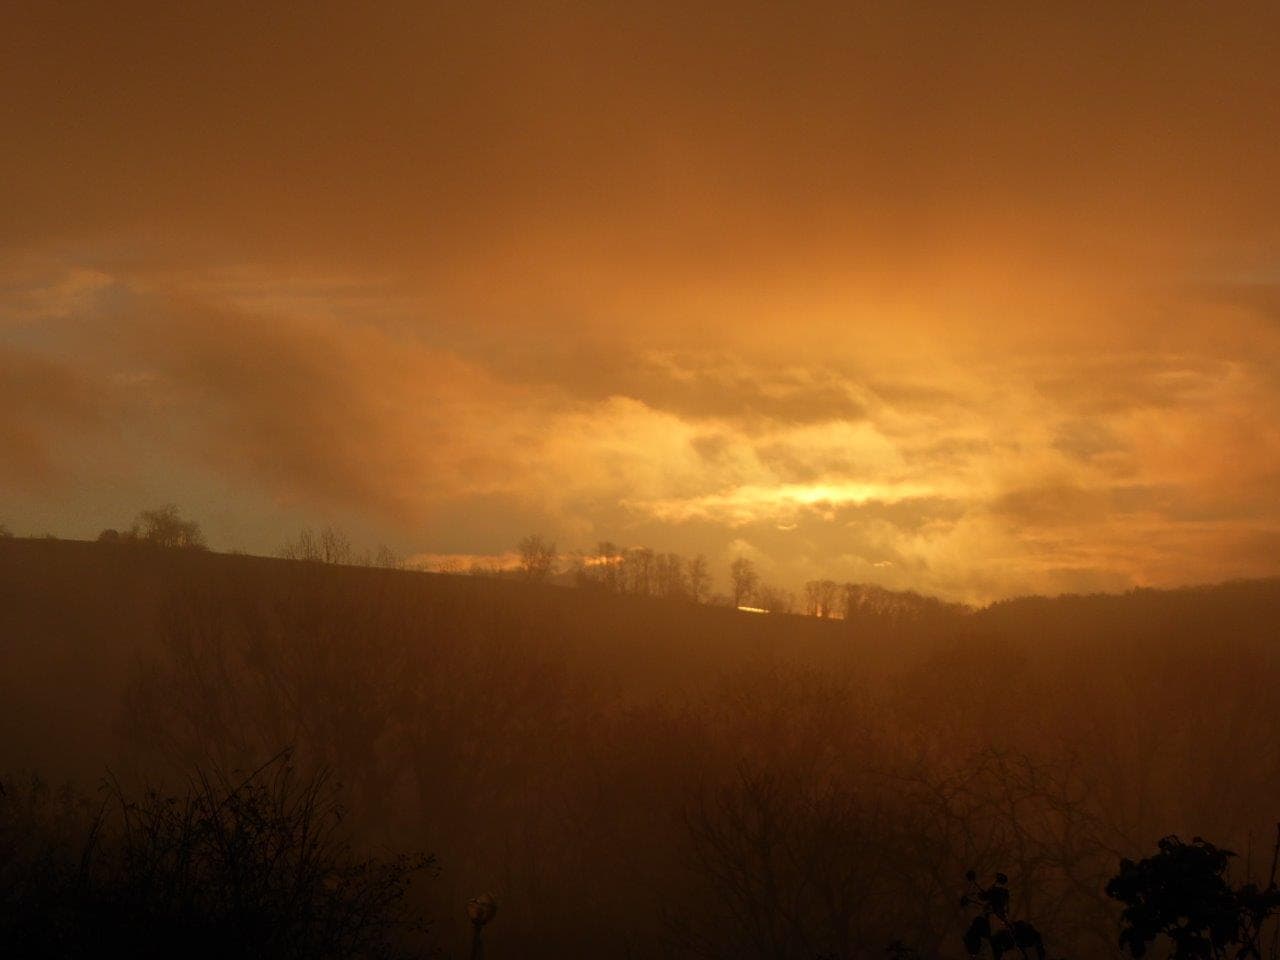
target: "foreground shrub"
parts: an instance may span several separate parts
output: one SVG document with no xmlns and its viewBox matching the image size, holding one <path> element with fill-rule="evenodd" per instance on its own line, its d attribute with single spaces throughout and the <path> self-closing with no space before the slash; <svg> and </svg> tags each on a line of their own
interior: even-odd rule
<svg viewBox="0 0 1280 960">
<path fill-rule="evenodd" d="M 1135 958 L 1143 958 L 1152 943 L 1162 936 L 1170 942 L 1173 960 L 1221 960 L 1228 957 L 1261 959 L 1264 928 L 1280 908 L 1280 890 L 1276 883 L 1276 858 L 1273 854 L 1271 873 L 1265 889 L 1252 881 L 1233 887 L 1228 878 L 1230 862 L 1235 854 L 1198 837 L 1188 844 L 1173 835 L 1159 841 L 1157 854 L 1139 861 L 1122 859 L 1118 874 L 1107 883 L 1106 894 L 1125 905 L 1119 944 Z M 1271 956 L 1277 955 L 1272 937 Z M 1275 851 L 1280 856 L 1280 836 Z"/>
<path fill-rule="evenodd" d="M 0 783 L 0 940 L 9 945 L 12 956 L 60 958 L 84 956 L 290 958 L 365 958 L 379 960 L 420 955 L 426 926 L 406 907 L 405 896 L 410 880 L 434 866 L 430 857 L 402 855 L 389 860 L 359 858 L 340 834 L 341 809 L 324 774 L 300 779 L 283 755 L 243 779 L 198 774 L 183 797 L 152 791 L 132 800 L 114 780 L 108 783 L 99 806 L 68 792 L 55 794 L 39 783 Z"/>
</svg>

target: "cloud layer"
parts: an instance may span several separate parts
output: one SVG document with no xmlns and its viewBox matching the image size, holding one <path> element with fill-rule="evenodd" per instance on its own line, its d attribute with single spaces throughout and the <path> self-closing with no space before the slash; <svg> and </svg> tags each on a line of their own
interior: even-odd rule
<svg viewBox="0 0 1280 960">
<path fill-rule="evenodd" d="M 159 497 L 205 509 L 215 542 L 269 551 L 308 515 L 347 525 L 409 553 L 497 555 L 532 528 L 583 547 L 600 537 L 728 558 L 750 552 L 784 586 L 815 576 L 867 580 L 979 600 L 1025 591 L 1085 590 L 1279 573 L 1280 512 L 1270 495 L 1280 471 L 1280 187 L 1280 137 L 1261 112 L 1280 97 L 1273 6 L 1167 6 L 1143 16 L 997 4 L 965 10 L 740 4 L 596 9 L 539 4 L 441 11 L 408 4 L 294 14 L 225 5 L 209 17 L 146 3 L 103 10 L 49 4 L 16 13 L 0 49 L 1 126 L 13 134 L 0 169 L 0 508 L 19 530 L 26 515 L 84 536 Z"/>
</svg>

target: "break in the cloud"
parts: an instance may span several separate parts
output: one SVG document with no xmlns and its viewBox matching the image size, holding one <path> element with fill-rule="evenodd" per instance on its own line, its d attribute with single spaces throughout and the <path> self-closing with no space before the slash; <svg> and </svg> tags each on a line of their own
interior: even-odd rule
<svg viewBox="0 0 1280 960">
<path fill-rule="evenodd" d="M 0 516 L 86 536 L 158 498 L 202 507 L 213 539 L 270 551 L 308 515 L 363 531 L 405 553 L 497 556 L 534 528 L 574 546 L 605 538 L 727 558 L 749 552 L 784 586 L 824 574 L 981 599 L 1027 590 L 1097 589 L 1280 572 L 1275 482 L 1280 473 L 1280 338 L 1276 251 L 1280 249 L 1280 135 L 1261 116 L 1279 98 L 1273 6 L 1235 4 L 1150 10 L 825 4 L 639 5 L 436 9 L 396 3 L 291 13 L 238 5 L 194 13 L 159 4 L 29 6 L 10 17 L 0 40 L 1 130 L 0 172 Z"/>
<path fill-rule="evenodd" d="M 360 518 L 422 556 L 495 555 L 525 529 L 546 528 L 569 546 L 644 535 L 671 549 L 760 553 L 774 577 L 789 585 L 819 574 L 870 580 L 975 599 L 1028 590 L 1088 589 L 1273 572 L 1270 546 L 1280 535 L 1280 512 L 1270 497 L 1280 458 L 1280 433 L 1267 414 L 1280 401 L 1277 352 L 1262 318 L 1240 313 L 1229 338 L 1213 310 L 1207 318 L 1222 346 L 1217 357 L 1166 352 L 1050 356 L 1008 354 L 986 361 L 931 358 L 940 365 L 927 391 L 883 367 L 874 383 L 853 363 L 841 374 L 837 360 L 814 366 L 774 365 L 725 350 L 672 355 L 637 351 L 622 395 L 560 377 L 549 382 L 491 369 L 404 326 L 313 314 L 308 303 L 265 310 L 116 279 L 12 329 L 40 346 L 11 347 L 4 359 L 24 402 L 7 406 L 10 436 L 29 438 L 27 458 L 10 460 L 7 480 L 78 481 L 75 452 L 92 432 L 137 434 L 189 471 L 206 472 L 303 514 Z M 428 550 L 444 523 L 449 544 L 465 546 L 471 529 L 478 549 Z M 260 550 L 279 543 L 284 530 L 266 517 Z M 499 532 L 472 517 L 495 507 L 508 525 Z M 101 474 L 136 469 L 124 458 L 91 466 Z M 23 302 L 64 303 L 61 295 L 28 290 Z"/>
</svg>

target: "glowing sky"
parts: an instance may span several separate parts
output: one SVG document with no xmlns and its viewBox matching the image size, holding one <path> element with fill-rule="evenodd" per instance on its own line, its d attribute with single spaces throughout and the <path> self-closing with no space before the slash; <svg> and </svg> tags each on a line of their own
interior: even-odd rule
<svg viewBox="0 0 1280 960">
<path fill-rule="evenodd" d="M 977 601 L 1018 593 L 1118 589 L 1280 573 L 1280 17 L 1274 4 L 874 4 L 260 4 L 17 4 L 0 29 L 0 518 L 17 532 L 87 537 L 167 501 L 202 521 L 213 547 L 271 552 L 304 523 L 331 523 L 405 553 L 501 554 L 531 530 L 583 548 L 601 539 L 708 556 L 719 571 L 737 554 L 756 558 L 767 579 L 792 588 L 813 577 L 869 581 Z"/>
</svg>

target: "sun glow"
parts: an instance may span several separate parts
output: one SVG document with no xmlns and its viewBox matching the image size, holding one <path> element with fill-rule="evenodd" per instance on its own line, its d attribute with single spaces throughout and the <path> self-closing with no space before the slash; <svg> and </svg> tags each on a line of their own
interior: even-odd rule
<svg viewBox="0 0 1280 960">
<path fill-rule="evenodd" d="M 739 525 L 765 520 L 784 520 L 805 509 L 819 510 L 862 505 L 873 502 L 889 504 L 936 495 L 939 491 L 935 486 L 911 482 L 852 482 L 835 481 L 811 484 L 744 485 L 719 493 L 687 498 L 673 498 L 631 504 L 662 520 L 673 521 L 708 519 Z"/>
</svg>

